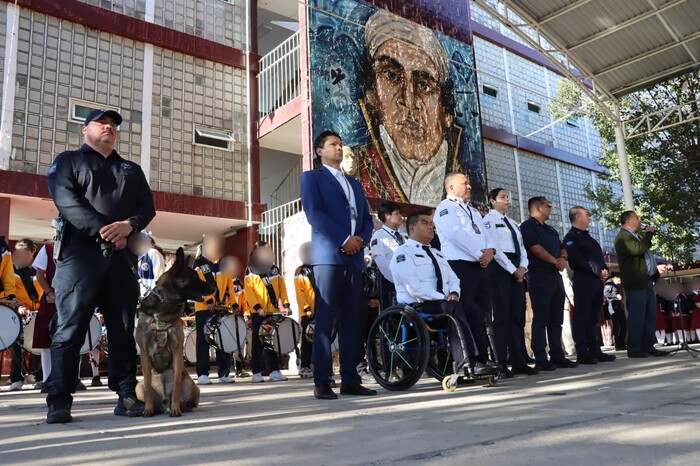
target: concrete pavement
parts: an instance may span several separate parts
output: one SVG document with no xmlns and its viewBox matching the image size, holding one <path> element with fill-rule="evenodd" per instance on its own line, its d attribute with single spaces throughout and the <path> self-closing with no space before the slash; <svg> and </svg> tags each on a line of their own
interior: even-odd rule
<svg viewBox="0 0 700 466">
<path fill-rule="evenodd" d="M 407 392 L 381 392 L 375 398 L 343 397 L 335 401 L 316 401 L 311 394 L 311 382 L 293 377 L 286 383 L 251 384 L 249 378 L 232 385 L 204 386 L 200 408 L 182 417 L 123 418 L 112 415 L 115 396 L 104 387 L 77 393 L 73 411 L 75 422 L 65 425 L 46 425 L 43 396 L 35 390 L 0 393 L 0 457 L 4 464 L 60 465 L 75 464 L 129 465 L 134 464 L 301 464 L 305 465 L 382 464 L 453 464 L 526 465 L 537 464 L 594 465 L 697 464 L 700 459 L 700 362 L 683 353 L 671 358 L 628 359 L 620 352 L 615 362 L 558 371 L 532 377 L 518 376 L 492 388 L 482 384 L 461 386 L 453 393 L 445 393 L 434 379 L 425 378 Z"/>
</svg>

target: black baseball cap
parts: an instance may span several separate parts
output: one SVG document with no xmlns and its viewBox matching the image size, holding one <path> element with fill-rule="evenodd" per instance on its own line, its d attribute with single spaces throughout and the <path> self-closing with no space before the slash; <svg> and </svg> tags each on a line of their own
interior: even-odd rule
<svg viewBox="0 0 700 466">
<path fill-rule="evenodd" d="M 116 126 L 120 126 L 122 122 L 122 118 L 120 114 L 113 110 L 97 109 L 99 110 L 94 110 L 88 114 L 86 118 L 84 123 L 86 126 L 89 122 L 99 120 L 103 116 L 107 116 L 111 118 L 114 122 Z"/>
</svg>

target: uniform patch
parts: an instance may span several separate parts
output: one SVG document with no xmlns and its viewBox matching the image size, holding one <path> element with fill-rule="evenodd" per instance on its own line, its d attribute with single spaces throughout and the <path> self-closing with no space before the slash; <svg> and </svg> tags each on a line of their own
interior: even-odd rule
<svg viewBox="0 0 700 466">
<path fill-rule="evenodd" d="M 57 164 L 54 162 L 50 167 L 47 173 L 47 175 L 51 175 L 56 172 L 57 168 Z"/>
<path fill-rule="evenodd" d="M 143 263 L 142 263 L 140 268 L 144 271 L 148 271 L 150 268 L 149 264 L 145 262 Z"/>
<path fill-rule="evenodd" d="M 406 258 L 404 254 L 401 254 L 396 256 L 396 262 L 399 263 L 403 262 L 407 259 Z"/>
<path fill-rule="evenodd" d="M 425 258 L 425 256 L 420 254 L 415 254 L 415 257 Z"/>
<path fill-rule="evenodd" d="M 125 171 L 127 172 L 131 171 L 132 167 L 128 162 L 124 162 L 121 164 L 121 168 Z"/>
<path fill-rule="evenodd" d="M 378 240 L 376 239 L 375 239 L 371 241 L 371 246 L 376 246 L 378 244 Z"/>
<path fill-rule="evenodd" d="M 208 264 L 203 264 L 200 268 L 203 274 L 207 274 L 211 272 L 211 270 Z"/>
<path fill-rule="evenodd" d="M 444 216 L 448 214 L 448 209 L 442 209 L 444 210 L 440 211 L 439 215 L 440 217 Z"/>
<path fill-rule="evenodd" d="M 572 246 L 574 243 L 574 242 L 570 240 L 569 242 L 568 240 L 565 244 L 568 246 Z"/>
<path fill-rule="evenodd" d="M 484 227 L 487 229 L 490 229 L 491 228 L 491 224 L 490 221 L 485 221 L 484 223 Z"/>
</svg>

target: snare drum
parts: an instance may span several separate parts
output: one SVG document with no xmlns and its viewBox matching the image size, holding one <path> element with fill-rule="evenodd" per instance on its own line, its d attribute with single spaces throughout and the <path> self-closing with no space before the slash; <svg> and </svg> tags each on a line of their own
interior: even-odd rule
<svg viewBox="0 0 700 466">
<path fill-rule="evenodd" d="M 184 328 L 185 335 L 183 347 L 183 351 L 185 360 L 190 364 L 196 364 L 196 328 Z"/>
<path fill-rule="evenodd" d="M 4 305 L 0 305 L 0 351 L 2 351 L 9 348 L 17 342 L 22 332 L 22 320 L 18 313 L 14 310 Z"/>
<path fill-rule="evenodd" d="M 35 355 L 41 355 L 41 348 L 33 348 L 34 331 L 36 323 L 36 317 L 37 313 L 33 313 L 29 319 L 28 323 L 24 326 L 23 335 L 23 346 L 26 351 L 31 353 Z"/>
<path fill-rule="evenodd" d="M 226 353 L 232 353 L 243 350 L 245 346 L 247 338 L 247 328 L 245 322 L 241 317 L 225 313 L 213 313 L 208 319 L 204 328 L 204 335 L 208 343 L 213 346 Z"/>
<path fill-rule="evenodd" d="M 260 326 L 258 334 L 261 341 L 265 347 L 274 351 L 279 354 L 288 354 L 294 351 L 300 342 L 301 334 L 301 327 L 299 323 L 292 319 L 278 314 L 275 314 L 264 319 Z"/>
<path fill-rule="evenodd" d="M 97 346 L 102 335 L 102 327 L 99 318 L 95 315 L 93 315 L 90 320 L 87 333 L 83 344 L 80 349 L 80 354 L 85 354 L 89 352 Z"/>
<path fill-rule="evenodd" d="M 313 321 L 308 324 L 304 335 L 306 339 L 309 343 L 313 343 L 314 334 L 315 330 L 315 321 Z M 339 352 L 338 334 L 338 330 L 334 326 L 332 333 L 331 351 L 334 353 Z"/>
</svg>

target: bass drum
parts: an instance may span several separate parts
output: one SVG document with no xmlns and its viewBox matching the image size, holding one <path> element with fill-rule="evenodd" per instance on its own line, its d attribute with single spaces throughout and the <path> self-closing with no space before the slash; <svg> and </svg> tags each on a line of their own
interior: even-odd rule
<svg viewBox="0 0 700 466">
<path fill-rule="evenodd" d="M 205 325 L 204 330 L 205 337 L 208 343 L 222 351 L 231 354 L 243 350 L 246 344 L 247 336 L 247 328 L 245 322 L 242 318 L 231 314 L 221 313 L 215 313 L 210 316 Z"/>
<path fill-rule="evenodd" d="M 98 344 L 102 335 L 102 327 L 99 318 L 95 315 L 93 315 L 90 320 L 85 340 L 83 344 L 80 349 L 80 354 L 85 354 L 89 352 L 95 348 Z"/>
<path fill-rule="evenodd" d="M 2 351 L 9 348 L 18 341 L 22 333 L 22 319 L 16 311 L 4 305 L 0 305 L 0 351 Z"/>
<path fill-rule="evenodd" d="M 279 354 L 288 354 L 294 351 L 300 342 L 301 334 L 301 328 L 300 324 L 291 318 L 278 315 L 274 315 L 264 319 L 260 326 L 258 334 L 264 346 L 274 351 Z"/>
<path fill-rule="evenodd" d="M 36 321 L 36 313 L 32 313 L 27 323 L 24 327 L 23 334 L 23 346 L 26 351 L 32 354 L 37 355 L 41 355 L 41 349 L 33 347 L 33 340 L 34 332 Z"/>
<path fill-rule="evenodd" d="M 184 328 L 185 335 L 183 349 L 184 356 L 185 360 L 188 364 L 192 365 L 196 364 L 196 339 L 197 337 L 195 328 Z"/>
</svg>

